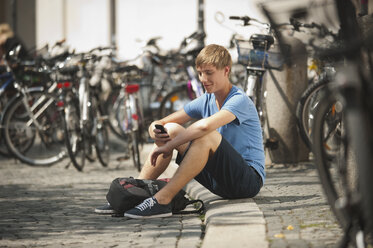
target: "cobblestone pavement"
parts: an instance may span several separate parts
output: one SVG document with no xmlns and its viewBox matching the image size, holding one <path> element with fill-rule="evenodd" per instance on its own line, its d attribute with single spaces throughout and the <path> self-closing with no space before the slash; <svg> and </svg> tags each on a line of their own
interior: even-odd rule
<svg viewBox="0 0 373 248">
<path fill-rule="evenodd" d="M 266 167 L 267 177 L 265 185 L 259 194 L 254 199 L 263 213 L 267 224 L 267 238 L 271 248 L 285 247 L 289 248 L 318 247 L 334 247 L 342 235 L 342 233 L 327 203 L 323 193 L 315 166 L 311 163 L 302 163 L 295 166 L 275 165 Z"/>
<path fill-rule="evenodd" d="M 105 203 L 105 196 L 111 181 L 116 177 L 125 176 L 136 176 L 138 172 L 134 168 L 130 160 L 120 162 L 115 159 L 120 155 L 120 143 L 113 150 L 118 153 L 112 155 L 112 162 L 109 168 L 103 168 L 97 163 L 87 164 L 83 172 L 77 172 L 72 165 L 66 169 L 67 160 L 47 168 L 31 167 L 17 162 L 13 159 L 0 158 L 0 247 L 153 247 L 158 244 L 164 247 L 201 247 L 203 232 L 203 224 L 200 218 L 195 215 L 174 216 L 169 218 L 146 220 L 133 220 L 125 218 L 114 218 L 110 216 L 98 215 L 93 212 L 94 208 Z M 254 198 L 259 207 L 264 214 L 267 228 L 267 238 L 271 248 L 281 247 L 333 247 L 342 234 L 325 200 L 314 166 L 310 162 L 294 166 L 276 165 L 267 167 L 267 178 L 266 183 L 259 195 Z M 150 146 L 146 145 L 143 151 L 143 155 L 148 153 Z"/>
<path fill-rule="evenodd" d="M 17 162 L 13 159 L 0 158 L 0 247 L 152 247 L 158 245 L 165 247 L 198 247 L 201 242 L 201 226 L 202 222 L 197 215 L 175 215 L 169 218 L 148 220 L 133 220 L 125 218 L 115 218 L 105 215 L 98 215 L 93 212 L 94 208 L 106 203 L 105 196 L 112 180 L 117 177 L 134 176 L 138 174 L 134 168 L 131 161 L 119 162 L 115 160 L 116 155 L 112 155 L 113 160 L 109 168 L 103 168 L 97 163 L 88 163 L 82 172 L 78 172 L 72 165 L 66 170 L 67 159 L 58 164 L 46 168 L 32 167 Z"/>
</svg>

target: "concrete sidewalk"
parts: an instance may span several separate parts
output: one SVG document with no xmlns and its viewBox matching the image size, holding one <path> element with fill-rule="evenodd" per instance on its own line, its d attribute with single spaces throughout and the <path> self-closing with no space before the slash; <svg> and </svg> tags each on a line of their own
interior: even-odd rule
<svg viewBox="0 0 373 248">
<path fill-rule="evenodd" d="M 268 247 L 268 243 L 266 239 L 266 233 L 265 222 L 263 214 L 260 210 L 255 202 L 251 199 L 227 200 L 219 197 L 213 194 L 193 179 L 185 188 L 186 191 L 191 198 L 203 200 L 206 206 L 206 212 L 204 222 L 206 227 L 205 234 L 201 248 L 249 247 Z M 163 175 L 167 177 L 172 177 L 177 168 L 177 165 L 171 164 Z"/>
<path fill-rule="evenodd" d="M 266 168 L 267 177 L 265 185 L 257 196 L 252 199 L 228 200 L 221 199 L 193 180 L 185 188 L 186 192 L 194 199 L 200 199 L 205 202 L 207 210 L 204 223 L 206 227 L 205 235 L 201 248 L 230 247 L 261 247 L 282 248 L 335 247 L 342 235 L 342 231 L 339 226 L 326 201 L 318 177 L 316 169 L 312 162 L 290 165 L 274 164 Z M 172 176 L 178 166 L 172 163 L 164 175 L 168 177 Z"/>
</svg>

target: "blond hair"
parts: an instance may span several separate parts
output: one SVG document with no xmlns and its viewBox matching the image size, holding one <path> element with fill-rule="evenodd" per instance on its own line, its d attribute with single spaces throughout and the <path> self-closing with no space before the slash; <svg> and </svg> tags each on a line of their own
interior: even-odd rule
<svg viewBox="0 0 373 248">
<path fill-rule="evenodd" d="M 195 63 L 196 67 L 200 67 L 204 65 L 212 65 L 216 67 L 218 69 L 222 69 L 227 66 L 231 69 L 232 63 L 231 55 L 230 55 L 227 49 L 222 46 L 215 44 L 211 44 L 202 49 L 198 55 L 195 61 Z"/>
</svg>

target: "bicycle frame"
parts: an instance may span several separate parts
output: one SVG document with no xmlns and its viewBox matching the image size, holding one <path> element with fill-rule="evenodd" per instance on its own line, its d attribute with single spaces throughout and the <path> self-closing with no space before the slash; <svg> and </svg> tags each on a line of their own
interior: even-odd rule
<svg viewBox="0 0 373 248">
<path fill-rule="evenodd" d="M 11 72 L 7 72 L 1 75 L 0 76 L 0 80 L 4 79 L 6 80 L 2 85 L 0 88 L 0 97 L 3 94 L 7 87 L 13 83 L 14 81 L 14 79 Z"/>
<path fill-rule="evenodd" d="M 190 79 L 187 84 L 188 88 L 188 95 L 191 100 L 195 99 L 193 98 L 197 98 L 205 93 L 202 85 L 200 81 L 197 79 L 195 71 L 193 67 L 194 66 L 189 65 L 186 69 L 189 77 Z"/>
<path fill-rule="evenodd" d="M 39 112 L 34 113 L 34 110 L 39 107 L 43 103 L 47 96 L 42 96 L 30 107 L 28 100 L 29 98 L 29 94 L 30 90 L 33 91 L 37 89 L 42 90 L 45 88 L 43 87 L 33 87 L 31 88 L 25 87 L 14 79 L 13 73 L 6 60 L 4 60 L 7 69 L 7 73 L 0 75 L 0 79 L 3 78 L 8 78 L 6 82 L 2 86 L 0 90 L 0 97 L 6 88 L 13 82 L 14 87 L 18 92 L 16 98 L 21 95 L 23 96 L 22 101 L 23 99 L 24 106 L 27 112 L 31 118 L 26 124 L 27 127 L 30 127 L 33 123 L 37 127 L 38 131 L 42 131 L 42 128 L 37 119 L 53 102 L 53 99 L 49 99 L 38 111 Z M 56 89 L 57 85 L 55 82 L 48 88 L 47 93 L 52 93 Z M 7 110 L 7 107 L 3 108 Z"/>
<path fill-rule="evenodd" d="M 124 117 L 124 121 L 126 122 L 121 124 L 126 126 L 122 126 L 122 130 L 127 130 L 127 132 L 134 132 L 138 131 L 140 127 L 140 123 L 143 119 L 140 101 L 138 94 L 140 88 L 138 84 L 129 84 L 124 86 L 123 97 L 124 95 L 124 104 Z M 118 99 L 120 99 L 119 96 Z"/>
</svg>

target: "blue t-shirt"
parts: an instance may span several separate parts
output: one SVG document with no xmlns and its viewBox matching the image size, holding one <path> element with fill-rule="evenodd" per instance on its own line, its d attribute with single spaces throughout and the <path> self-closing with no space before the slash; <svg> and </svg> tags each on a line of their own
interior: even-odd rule
<svg viewBox="0 0 373 248">
<path fill-rule="evenodd" d="M 263 143 L 261 126 L 255 106 L 251 100 L 242 90 L 235 86 L 233 86 L 223 104 L 221 110 L 226 110 L 232 113 L 236 116 L 235 120 L 221 127 L 217 130 L 242 156 L 249 166 L 254 167 L 261 176 L 264 184 L 266 173 L 265 175 L 264 166 L 265 161 Z M 205 94 L 196 99 L 184 106 L 185 112 L 191 117 L 197 119 L 206 118 L 218 112 L 219 110 L 216 104 L 215 94 L 204 93 Z"/>
</svg>

